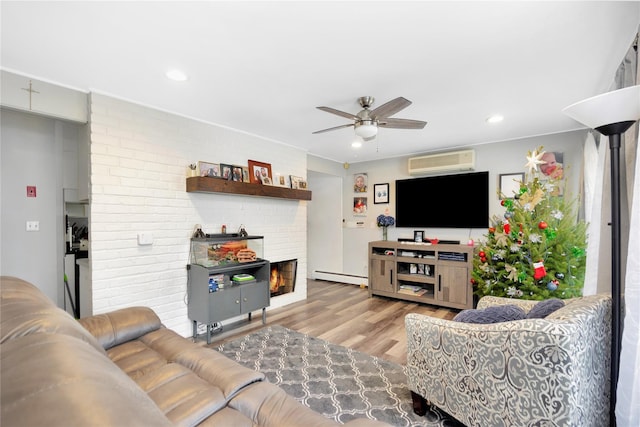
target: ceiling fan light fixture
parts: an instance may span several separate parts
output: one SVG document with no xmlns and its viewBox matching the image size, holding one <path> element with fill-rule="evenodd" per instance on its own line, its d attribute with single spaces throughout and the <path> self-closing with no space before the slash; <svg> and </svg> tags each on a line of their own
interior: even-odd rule
<svg viewBox="0 0 640 427">
<path fill-rule="evenodd" d="M 364 139 L 366 138 L 370 138 L 377 135 L 378 128 L 376 123 L 371 120 L 364 120 L 361 122 L 355 124 L 355 134 Z"/>
</svg>

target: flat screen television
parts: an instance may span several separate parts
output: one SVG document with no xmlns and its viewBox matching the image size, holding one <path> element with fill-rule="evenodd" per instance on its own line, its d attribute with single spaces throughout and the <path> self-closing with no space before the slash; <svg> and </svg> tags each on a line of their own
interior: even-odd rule
<svg viewBox="0 0 640 427">
<path fill-rule="evenodd" d="M 396 180 L 396 227 L 457 228 L 486 228 L 489 224 L 489 172 L 481 172 L 425 177 L 401 180 Z"/>
</svg>

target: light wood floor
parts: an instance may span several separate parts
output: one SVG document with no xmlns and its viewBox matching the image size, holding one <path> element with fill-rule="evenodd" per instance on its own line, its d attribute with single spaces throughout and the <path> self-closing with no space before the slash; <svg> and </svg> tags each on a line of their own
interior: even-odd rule
<svg viewBox="0 0 640 427">
<path fill-rule="evenodd" d="M 451 320 L 460 310 L 450 309 L 380 297 L 369 298 L 368 289 L 354 285 L 315 280 L 307 280 L 308 296 L 306 300 L 267 312 L 267 325 L 279 325 L 312 336 L 399 364 L 406 364 L 406 338 L 404 320 L 406 314 L 413 312 Z M 225 326 L 223 331 L 212 336 L 211 347 L 258 330 L 262 328 L 261 316 L 256 311 L 251 322 L 244 321 L 234 325 Z"/>
</svg>

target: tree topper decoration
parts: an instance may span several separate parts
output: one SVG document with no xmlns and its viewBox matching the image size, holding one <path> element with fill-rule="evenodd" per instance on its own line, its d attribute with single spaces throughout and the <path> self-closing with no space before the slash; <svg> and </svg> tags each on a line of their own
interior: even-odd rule
<svg viewBox="0 0 640 427">
<path fill-rule="evenodd" d="M 529 169 L 530 174 L 538 170 L 538 165 L 546 163 L 541 157 L 546 153 L 543 151 L 533 150 L 533 152 L 530 151 L 526 157 L 528 162 L 524 165 Z"/>
</svg>

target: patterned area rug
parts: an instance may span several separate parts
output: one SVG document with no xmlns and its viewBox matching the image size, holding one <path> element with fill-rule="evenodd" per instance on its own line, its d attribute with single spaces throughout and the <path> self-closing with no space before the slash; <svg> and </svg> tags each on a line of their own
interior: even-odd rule
<svg viewBox="0 0 640 427">
<path fill-rule="evenodd" d="M 369 418 L 385 422 L 394 426 L 420 426 L 465 427 L 437 408 L 431 407 L 422 418 L 413 413 L 411 396 L 406 384 L 406 377 L 402 366 L 275 325 L 265 328 L 241 338 L 220 345 L 217 350 L 234 360 L 250 368 L 263 372 L 269 381 L 277 385 L 299 401 L 314 410 L 341 423 L 357 418 Z"/>
</svg>

